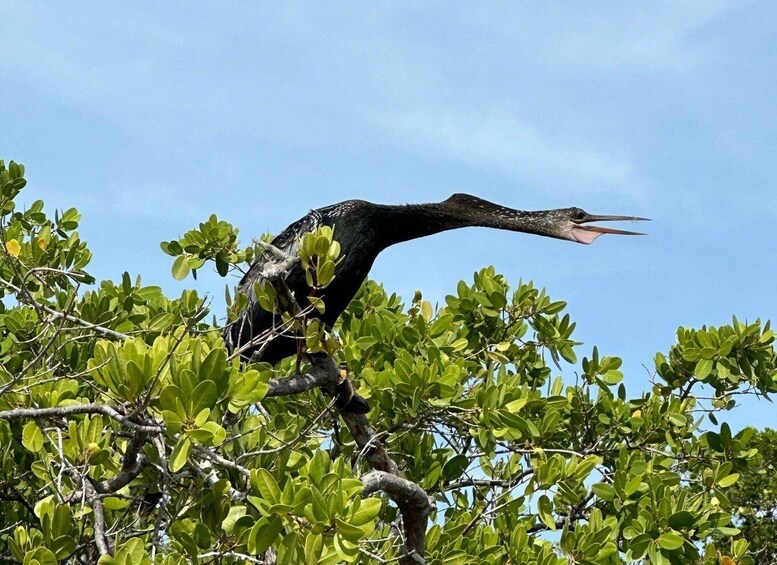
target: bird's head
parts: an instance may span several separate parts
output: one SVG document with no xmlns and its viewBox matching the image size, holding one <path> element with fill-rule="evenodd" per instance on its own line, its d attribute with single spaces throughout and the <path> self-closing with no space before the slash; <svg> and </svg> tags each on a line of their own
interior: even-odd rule
<svg viewBox="0 0 777 565">
<path fill-rule="evenodd" d="M 623 221 L 646 221 L 646 218 L 631 216 L 607 215 L 598 215 L 590 214 L 581 208 L 574 207 L 554 210 L 533 212 L 536 216 L 538 228 L 544 231 L 543 235 L 585 244 L 590 244 L 601 235 L 605 234 L 628 235 L 647 235 L 640 232 L 629 231 L 590 224 L 594 222 Z"/>
<path fill-rule="evenodd" d="M 646 235 L 642 233 L 599 226 L 590 224 L 594 222 L 623 221 L 644 221 L 648 218 L 629 216 L 605 215 L 593 215 L 578 207 L 535 211 L 526 211 L 509 208 L 466 194 L 455 194 L 442 203 L 454 217 L 458 218 L 464 225 L 476 225 L 529 233 L 587 244 L 592 243 L 595 239 L 604 234 L 631 235 Z"/>
</svg>

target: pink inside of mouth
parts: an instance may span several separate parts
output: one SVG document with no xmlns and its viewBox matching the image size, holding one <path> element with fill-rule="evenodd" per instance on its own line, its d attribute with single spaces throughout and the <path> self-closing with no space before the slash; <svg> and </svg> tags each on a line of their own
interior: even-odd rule
<svg viewBox="0 0 777 565">
<path fill-rule="evenodd" d="M 601 232 L 591 231 L 575 227 L 571 231 L 573 236 L 577 242 L 585 244 L 590 244 L 597 238 L 603 234 Z"/>
</svg>

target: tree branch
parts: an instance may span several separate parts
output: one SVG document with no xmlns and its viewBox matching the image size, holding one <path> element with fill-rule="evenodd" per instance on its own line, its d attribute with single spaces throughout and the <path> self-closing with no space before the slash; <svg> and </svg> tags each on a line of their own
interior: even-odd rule
<svg viewBox="0 0 777 565">
<path fill-rule="evenodd" d="M 148 436 L 140 431 L 129 440 L 126 448 L 122 463 L 122 469 L 115 477 L 98 482 L 91 483 L 95 492 L 99 494 L 108 494 L 116 492 L 134 480 L 143 470 L 147 462 L 145 455 L 142 450 Z M 76 490 L 70 496 L 70 500 L 78 500 L 83 496 L 83 492 Z"/>
<path fill-rule="evenodd" d="M 449 484 L 444 487 L 444 490 L 453 490 L 461 488 L 476 487 L 480 487 L 501 488 L 510 489 L 518 485 L 524 479 L 528 476 L 534 473 L 534 469 L 526 469 L 510 480 L 498 479 L 463 479 Z"/>
<path fill-rule="evenodd" d="M 385 450 L 382 444 L 373 431 L 365 415 L 341 412 L 341 417 L 345 422 L 351 434 L 369 462 L 374 469 L 400 476 L 400 472 L 396 464 L 391 458 Z"/>
<path fill-rule="evenodd" d="M 433 501 L 420 486 L 403 478 L 396 464 L 387 453 L 379 439 L 372 430 L 366 417 L 362 414 L 355 414 L 340 410 L 340 414 L 360 449 L 374 470 L 364 476 L 365 486 L 364 497 L 382 489 L 397 505 L 401 513 L 404 533 L 404 554 L 399 559 L 400 565 L 424 563 L 425 536 L 428 516 L 434 506 Z M 293 395 L 319 387 L 327 396 L 337 397 L 336 387 L 342 377 L 332 358 L 313 358 L 311 369 L 305 373 L 300 373 L 281 379 L 271 379 L 268 383 L 267 397 Z M 279 262 L 267 262 L 261 276 L 270 281 L 279 296 L 281 308 L 297 317 L 301 309 L 285 283 L 285 276 L 298 259 L 264 242 L 256 241 L 257 244 L 280 260 Z"/>
<path fill-rule="evenodd" d="M 334 386 L 338 381 L 340 377 L 339 373 L 333 362 L 330 361 L 331 365 L 321 362 L 317 362 L 306 372 L 297 373 L 288 377 L 277 379 L 270 379 L 268 382 L 268 390 L 265 397 L 285 396 L 302 393 L 317 388 L 322 388 L 327 389 Z"/>
<path fill-rule="evenodd" d="M 406 554 L 399 559 L 400 564 L 424 563 L 425 536 L 428 516 L 434 508 L 433 499 L 417 484 L 391 473 L 377 470 L 373 470 L 360 477 L 364 484 L 363 497 L 369 496 L 378 491 L 384 491 L 397 505 L 401 513 L 404 533 Z"/>
<path fill-rule="evenodd" d="M 202 456 L 212 462 L 236 471 L 246 477 L 250 477 L 250 470 L 232 461 L 221 456 L 202 445 L 193 444 L 192 449 L 194 452 Z"/>
<path fill-rule="evenodd" d="M 53 317 L 58 318 L 75 323 L 85 328 L 90 329 L 108 336 L 120 339 L 129 339 L 128 335 L 110 329 L 87 321 L 72 315 L 58 311 L 29 297 L 27 301 L 36 307 L 41 309 Z M 21 288 L 6 280 L 0 278 L 0 283 L 6 286 L 18 295 L 25 294 Z"/>
<path fill-rule="evenodd" d="M 126 417 L 120 412 L 118 407 L 105 404 L 77 404 L 73 405 L 44 408 L 22 408 L 0 411 L 0 419 L 10 420 L 22 418 L 42 419 L 56 417 L 63 417 L 76 414 L 101 414 L 111 418 L 132 429 L 149 434 L 158 434 L 164 431 L 162 427 L 157 425 L 139 424 Z"/>
<path fill-rule="evenodd" d="M 105 519 L 103 509 L 103 504 L 89 478 L 82 478 L 82 486 L 84 490 L 86 499 L 92 507 L 94 523 L 94 538 L 100 555 L 112 555 L 108 540 L 106 536 L 105 525 Z"/>
<path fill-rule="evenodd" d="M 396 464 L 391 458 L 372 429 L 365 415 L 357 414 L 341 411 L 340 415 L 373 470 L 362 478 L 370 481 L 370 489 L 365 488 L 366 496 L 383 489 L 400 510 L 403 520 L 406 555 L 399 559 L 401 565 L 423 563 L 425 536 L 428 516 L 433 508 L 433 501 L 420 486 L 403 478 Z M 281 379 L 273 379 L 268 383 L 269 387 L 267 396 L 283 396 L 307 391 L 317 387 L 330 396 L 336 396 L 335 386 L 340 380 L 339 370 L 331 358 L 313 359 L 313 365 L 309 371 Z"/>
<path fill-rule="evenodd" d="M 5 483 L 0 485 L 5 487 L 10 490 L 10 493 L 0 492 L 0 500 L 15 501 L 21 503 L 28 511 L 32 516 L 35 513 L 33 505 L 28 501 L 24 498 L 17 488 L 9 483 Z M 0 563 L 2 563 L 2 559 L 0 559 Z"/>
<path fill-rule="evenodd" d="M 127 444 L 122 463 L 122 469 L 119 474 L 112 478 L 95 484 L 95 489 L 99 494 L 116 492 L 128 484 L 138 476 L 146 465 L 146 457 L 143 451 L 143 447 L 147 439 L 147 435 L 141 432 L 137 432 L 130 440 Z"/>
</svg>

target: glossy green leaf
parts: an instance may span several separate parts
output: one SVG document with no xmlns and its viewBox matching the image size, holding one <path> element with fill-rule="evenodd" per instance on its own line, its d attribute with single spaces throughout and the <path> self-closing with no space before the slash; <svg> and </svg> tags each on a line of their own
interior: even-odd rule
<svg viewBox="0 0 777 565">
<path fill-rule="evenodd" d="M 281 496 L 281 492 L 277 482 L 275 479 L 266 469 L 262 468 L 251 472 L 251 483 L 262 497 L 272 504 L 279 503 Z"/>
<path fill-rule="evenodd" d="M 22 435 L 22 443 L 25 448 L 33 452 L 38 452 L 43 448 L 44 438 L 42 431 L 35 422 L 28 422 L 24 427 Z"/>
<path fill-rule="evenodd" d="M 669 526 L 673 528 L 678 530 L 686 528 L 690 528 L 695 522 L 695 516 L 690 512 L 685 510 L 676 512 L 669 517 L 668 522 Z"/>
<path fill-rule="evenodd" d="M 615 499 L 616 495 L 615 489 L 611 485 L 603 483 L 600 483 L 593 485 L 592 489 L 595 495 L 602 499 L 606 501 L 611 501 Z"/>
<path fill-rule="evenodd" d="M 547 495 L 541 495 L 538 501 L 538 512 L 541 520 L 550 530 L 556 530 L 555 520 L 552 513 L 552 503 Z"/>
<path fill-rule="evenodd" d="M 179 471 L 186 464 L 191 446 L 191 440 L 186 436 L 182 436 L 178 440 L 170 456 L 168 463 L 171 471 L 175 473 Z"/>
<path fill-rule="evenodd" d="M 741 474 L 737 473 L 733 473 L 718 481 L 718 486 L 722 488 L 726 488 L 731 486 L 735 484 L 738 480 Z"/>
<path fill-rule="evenodd" d="M 248 547 L 250 552 L 255 555 L 260 554 L 267 550 L 277 539 L 283 528 L 283 521 L 278 515 L 273 517 L 260 519 L 252 529 L 248 538 Z"/>
<path fill-rule="evenodd" d="M 657 541 L 659 546 L 664 549 L 670 550 L 674 550 L 678 549 L 682 547 L 684 542 L 682 537 L 676 534 L 667 532 L 660 535 Z"/>
<path fill-rule="evenodd" d="M 188 263 L 188 257 L 185 255 L 181 255 L 176 258 L 173 264 L 172 269 L 172 273 L 173 277 L 177 280 L 182 280 L 186 278 L 189 273 L 191 269 Z"/>
<path fill-rule="evenodd" d="M 358 508 L 348 519 L 349 523 L 355 526 L 361 526 L 375 519 L 378 515 L 382 507 L 382 503 L 380 499 L 376 498 L 367 498 L 361 500 Z"/>
<path fill-rule="evenodd" d="M 448 481 L 456 479 L 461 476 L 464 471 L 466 470 L 470 463 L 470 459 L 464 455 L 457 455 L 447 461 L 443 467 L 442 472 L 443 478 Z"/>
</svg>

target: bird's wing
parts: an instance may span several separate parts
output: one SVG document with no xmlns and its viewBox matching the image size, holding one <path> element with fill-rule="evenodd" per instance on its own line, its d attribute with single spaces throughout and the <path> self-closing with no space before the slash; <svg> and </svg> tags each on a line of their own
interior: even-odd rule
<svg viewBox="0 0 777 565">
<path fill-rule="evenodd" d="M 296 256 L 300 238 L 306 233 L 314 230 L 322 224 L 324 218 L 320 210 L 312 210 L 310 213 L 290 225 L 272 240 L 271 244 L 288 255 Z M 252 282 L 262 279 L 261 274 L 267 261 L 278 261 L 268 251 L 259 255 L 239 283 L 238 288 L 248 293 L 250 299 L 253 295 L 252 288 Z"/>
<path fill-rule="evenodd" d="M 249 303 L 246 309 L 235 322 L 227 325 L 224 330 L 225 341 L 230 350 L 249 341 L 255 336 L 268 329 L 274 324 L 274 316 L 258 306 L 254 290 L 254 283 L 263 281 L 262 274 L 267 263 L 279 260 L 268 251 L 259 254 L 239 283 L 237 289 L 248 297 Z M 321 212 L 317 210 L 313 210 L 304 217 L 293 223 L 270 242 L 278 249 L 290 255 L 296 256 L 299 242 L 302 235 L 315 229 L 324 221 Z M 279 358 L 292 353 L 293 351 L 279 354 Z M 249 358 L 252 351 L 247 351 L 243 357 Z M 271 363 L 278 359 L 268 359 Z"/>
<path fill-rule="evenodd" d="M 269 252 L 265 252 L 259 254 L 238 285 L 238 290 L 248 297 L 248 306 L 236 321 L 225 327 L 224 335 L 226 343 L 230 349 L 248 342 L 256 336 L 269 329 L 276 323 L 275 316 L 259 307 L 254 290 L 254 283 L 263 281 L 262 273 L 269 262 L 278 260 Z M 290 225 L 271 241 L 272 245 L 289 255 L 297 256 L 300 239 L 303 235 L 325 225 L 332 225 L 356 207 L 369 204 L 355 199 L 311 211 L 305 216 Z M 271 344 L 261 358 L 271 363 L 294 352 L 297 344 L 292 340 L 279 339 L 275 350 Z M 300 266 L 296 265 L 289 273 L 287 284 L 297 288 L 304 287 L 305 283 L 304 274 Z M 244 358 L 251 357 L 251 351 L 245 351 Z"/>
</svg>

